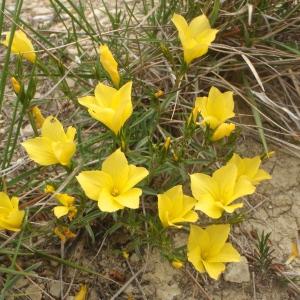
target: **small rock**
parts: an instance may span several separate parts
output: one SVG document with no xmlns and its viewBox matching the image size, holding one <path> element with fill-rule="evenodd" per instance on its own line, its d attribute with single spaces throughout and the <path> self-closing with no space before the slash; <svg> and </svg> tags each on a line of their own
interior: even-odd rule
<svg viewBox="0 0 300 300">
<path fill-rule="evenodd" d="M 52 281 L 50 284 L 49 289 L 49 293 L 53 296 L 57 298 L 59 298 L 61 294 L 61 283 L 58 281 Z"/>
<path fill-rule="evenodd" d="M 14 287 L 18 289 L 20 289 L 24 287 L 29 283 L 27 279 L 23 277 L 22 277 L 15 283 Z"/>
<path fill-rule="evenodd" d="M 97 293 L 95 289 L 91 289 L 89 292 L 89 296 L 88 299 L 91 300 L 98 300 L 99 298 Z"/>
<path fill-rule="evenodd" d="M 25 294 L 30 297 L 31 300 L 41 300 L 42 298 L 42 291 L 39 289 L 34 285 L 30 285 L 25 291 Z"/>
<path fill-rule="evenodd" d="M 136 253 L 133 253 L 130 257 L 130 262 L 135 263 L 139 262 L 140 259 Z"/>
<path fill-rule="evenodd" d="M 237 283 L 248 282 L 250 281 L 250 275 L 248 263 L 247 258 L 243 256 L 241 256 L 241 262 L 229 263 L 227 266 L 224 276 L 225 281 Z"/>
</svg>

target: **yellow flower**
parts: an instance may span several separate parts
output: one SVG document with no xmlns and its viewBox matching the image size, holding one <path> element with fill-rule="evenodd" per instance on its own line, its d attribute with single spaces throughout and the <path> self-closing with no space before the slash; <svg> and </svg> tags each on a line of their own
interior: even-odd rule
<svg viewBox="0 0 300 300">
<path fill-rule="evenodd" d="M 132 82 L 130 81 L 124 85 L 118 90 L 100 83 L 96 86 L 95 91 L 95 96 L 88 96 L 79 98 L 78 100 L 80 104 L 88 108 L 88 112 L 92 117 L 101 122 L 114 132 L 116 136 L 124 124 L 131 115 L 133 110 L 132 106 L 131 97 Z"/>
<path fill-rule="evenodd" d="M 168 151 L 168 150 L 170 146 L 171 140 L 172 139 L 168 136 L 165 140 L 164 146 L 163 146 L 166 151 Z"/>
<path fill-rule="evenodd" d="M 13 89 L 16 94 L 20 94 L 19 93 L 21 89 L 21 85 L 19 81 L 14 77 L 11 77 L 11 82 Z"/>
<path fill-rule="evenodd" d="M 2 192 L 0 192 L 0 230 L 6 229 L 9 230 L 14 231 L 18 231 L 21 229 L 22 223 L 24 216 L 24 212 L 23 210 L 19 210 L 19 200 L 17 197 L 13 197 L 10 199 L 6 193 Z"/>
<path fill-rule="evenodd" d="M 193 195 L 197 201 L 195 209 L 203 212 L 211 218 L 220 218 L 224 210 L 229 213 L 231 213 L 238 208 L 242 207 L 244 203 L 230 204 L 235 200 L 243 196 L 254 193 L 255 188 L 245 176 L 238 177 L 238 168 L 233 164 L 228 164 L 215 171 L 212 176 L 201 173 L 197 173 L 190 175 L 191 181 L 191 187 Z"/>
<path fill-rule="evenodd" d="M 81 286 L 79 292 L 75 295 L 74 300 L 87 300 L 87 291 L 88 293 L 87 285 L 85 284 L 81 284 Z"/>
<path fill-rule="evenodd" d="M 184 266 L 183 262 L 176 259 L 174 260 L 173 260 L 171 264 L 172 264 L 172 265 L 175 269 L 179 269 L 183 267 Z"/>
<path fill-rule="evenodd" d="M 68 215 L 69 219 L 72 220 L 77 213 L 77 209 L 74 204 L 75 200 L 75 198 L 74 197 L 67 194 L 59 193 L 58 193 L 54 195 L 54 197 L 61 205 L 55 207 L 54 210 L 54 214 L 57 218 L 61 218 L 63 216 Z"/>
<path fill-rule="evenodd" d="M 230 230 L 230 224 L 223 224 L 221 225 L 211 225 L 203 229 L 200 227 L 192 224 L 188 241 L 188 259 L 199 272 L 202 273 L 207 272 L 210 277 L 217 280 L 219 276 L 225 269 L 225 263 L 230 262 L 240 262 L 240 256 L 236 249 L 229 243 L 226 243 Z"/>
<path fill-rule="evenodd" d="M 229 164 L 233 164 L 237 167 L 238 171 L 238 177 L 243 176 L 247 178 L 253 185 L 258 185 L 261 181 L 271 179 L 271 176 L 267 172 L 262 169 L 259 168 L 261 163 L 261 159 L 258 155 L 252 158 L 241 158 L 238 154 L 234 154 L 228 163 Z"/>
<path fill-rule="evenodd" d="M 64 226 L 58 226 L 54 228 L 54 234 L 59 237 L 62 242 L 66 242 L 68 239 L 72 239 L 72 238 L 76 237 L 76 234 L 74 233 L 68 228 Z"/>
<path fill-rule="evenodd" d="M 159 91 L 155 92 L 154 96 L 157 98 L 159 98 L 163 96 L 164 95 L 164 91 L 161 90 L 157 90 Z"/>
<path fill-rule="evenodd" d="M 194 198 L 187 196 L 183 194 L 182 185 L 177 185 L 162 194 L 158 194 L 158 205 L 159 217 L 164 227 L 174 226 L 179 228 L 183 226 L 176 225 L 176 223 L 191 222 L 196 222 L 198 218 L 198 214 L 192 210 L 196 204 L 196 200 Z"/>
<path fill-rule="evenodd" d="M 43 122 L 44 124 L 45 119 L 38 106 L 34 106 L 32 109 L 32 113 L 36 124 L 36 126 L 38 129 L 42 128 Z"/>
<path fill-rule="evenodd" d="M 180 40 L 183 48 L 184 54 L 184 61 L 188 64 L 193 60 L 206 54 L 210 45 L 215 39 L 218 29 L 212 29 L 209 23 L 208 19 L 204 14 L 199 16 L 195 18 L 188 24 L 182 15 L 174 14 L 172 21 L 176 27 L 178 31 Z"/>
<path fill-rule="evenodd" d="M 106 158 L 102 165 L 102 169 L 98 171 L 85 171 L 80 173 L 76 178 L 83 189 L 87 197 L 98 202 L 99 209 L 106 212 L 113 212 L 126 207 L 133 209 L 137 209 L 139 206 L 139 199 L 142 193 L 142 190 L 138 188 L 134 188 L 134 186 L 147 176 L 149 172 L 144 167 L 137 167 L 134 165 L 129 165 L 125 155 L 119 149 Z"/>
<path fill-rule="evenodd" d="M 22 143 L 30 158 L 38 164 L 46 166 L 56 164 L 61 164 L 65 166 L 69 165 L 70 161 L 76 150 L 76 145 L 74 139 L 76 133 L 76 129 L 72 126 L 68 127 L 66 134 L 61 123 L 53 116 L 50 116 L 45 119 L 41 131 L 41 137 L 37 137 L 32 139 L 29 139 Z"/>
<path fill-rule="evenodd" d="M 118 70 L 118 64 L 114 58 L 110 50 L 106 44 L 99 46 L 100 62 L 105 70 L 110 76 L 113 83 L 115 87 L 119 87 L 120 80 L 120 76 Z"/>
<path fill-rule="evenodd" d="M 16 30 L 14 34 L 13 40 L 12 42 L 11 51 L 15 54 L 19 55 L 23 57 L 27 60 L 33 63 L 35 63 L 36 59 L 36 54 L 34 53 L 34 49 L 32 44 L 24 32 L 20 30 Z M 5 40 L 1 42 L 1 43 L 7 47 L 8 47 L 9 44 L 10 34 L 9 32 L 6 32 L 6 36 Z"/>
<path fill-rule="evenodd" d="M 46 193 L 49 193 L 50 194 L 55 192 L 55 187 L 53 185 L 49 184 L 47 184 L 44 189 L 45 194 Z"/>
<path fill-rule="evenodd" d="M 220 139 L 231 134 L 231 132 L 235 129 L 235 125 L 231 123 L 225 123 L 225 121 L 235 116 L 234 110 L 234 106 L 233 93 L 229 91 L 222 93 L 215 87 L 211 87 L 208 97 L 196 97 L 195 107 L 197 107 L 203 119 L 202 124 L 208 126 L 214 130 L 212 140 L 215 141 Z"/>
</svg>

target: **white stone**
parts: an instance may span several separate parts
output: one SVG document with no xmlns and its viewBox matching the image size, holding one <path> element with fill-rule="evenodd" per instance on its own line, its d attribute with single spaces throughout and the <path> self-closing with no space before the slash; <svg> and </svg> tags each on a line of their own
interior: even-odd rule
<svg viewBox="0 0 300 300">
<path fill-rule="evenodd" d="M 248 282 L 250 281 L 250 275 L 248 263 L 248 262 L 246 258 L 247 257 L 241 256 L 241 261 L 239 262 L 229 263 L 226 267 L 226 271 L 224 275 L 224 277 L 225 281 L 237 283 Z"/>
</svg>

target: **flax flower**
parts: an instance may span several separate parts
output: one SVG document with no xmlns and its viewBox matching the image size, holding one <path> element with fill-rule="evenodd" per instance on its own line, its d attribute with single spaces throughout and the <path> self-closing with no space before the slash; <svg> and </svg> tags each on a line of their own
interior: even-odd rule
<svg viewBox="0 0 300 300">
<path fill-rule="evenodd" d="M 19 81 L 14 77 L 11 77 L 11 84 L 15 93 L 18 95 L 19 94 L 21 89 L 21 85 Z"/>
<path fill-rule="evenodd" d="M 34 49 L 32 44 L 24 32 L 20 30 L 16 30 L 14 34 L 13 41 L 12 40 L 11 50 L 13 53 L 21 56 L 32 63 L 35 63 L 36 59 L 36 54 L 34 53 Z M 10 38 L 10 33 L 6 31 L 6 38 L 1 43 L 7 47 L 8 47 Z"/>
<path fill-rule="evenodd" d="M 58 193 L 54 195 L 54 198 L 58 201 L 60 205 L 55 207 L 54 210 L 54 214 L 57 218 L 61 218 L 63 216 L 68 215 L 68 217 L 71 221 L 77 213 L 77 209 L 74 204 L 75 200 L 75 198 L 74 197 L 67 194 L 59 193 Z"/>
<path fill-rule="evenodd" d="M 208 19 L 205 15 L 201 15 L 195 18 L 188 24 L 182 15 L 174 14 L 172 21 L 176 27 L 178 31 L 180 40 L 183 48 L 184 54 L 184 61 L 188 64 L 193 60 L 206 54 L 210 45 L 215 39 L 218 29 L 212 29 L 209 23 Z"/>
<path fill-rule="evenodd" d="M 110 50 L 106 44 L 99 46 L 100 62 L 105 70 L 109 75 L 115 87 L 119 87 L 120 80 L 120 76 L 118 70 L 118 64 L 114 58 Z"/>
<path fill-rule="evenodd" d="M 118 90 L 100 83 L 96 86 L 95 91 L 95 96 L 88 96 L 79 98 L 78 100 L 80 104 L 88 108 L 88 111 L 91 116 L 105 125 L 110 129 L 117 135 L 124 124 L 131 115 L 133 110 L 132 105 L 131 96 L 132 82 L 130 81 L 124 85 Z"/>
<path fill-rule="evenodd" d="M 60 164 L 65 166 L 69 165 L 70 161 L 76 150 L 76 145 L 74 139 L 76 132 L 76 128 L 69 126 L 65 134 L 62 124 L 53 116 L 48 116 L 45 120 L 42 126 L 41 131 L 41 136 L 31 139 L 29 139 L 22 143 L 30 158 L 38 164 L 46 166 L 56 164 Z"/>
<path fill-rule="evenodd" d="M 225 263 L 230 262 L 240 262 L 240 256 L 236 249 L 229 243 L 227 241 L 230 230 L 230 225 L 228 224 L 220 225 L 211 225 L 204 229 L 192 224 L 188 241 L 188 259 L 199 272 L 202 273 L 207 272 L 210 277 L 217 280 L 219 276 L 225 269 Z"/>
<path fill-rule="evenodd" d="M 234 154 L 228 163 L 229 164 L 233 164 L 237 167 L 238 171 L 238 177 L 243 176 L 247 178 L 253 185 L 256 185 L 265 180 L 271 179 L 271 175 L 262 169 L 260 169 L 261 160 L 259 156 L 256 156 L 252 158 L 241 158 L 238 154 Z"/>
<path fill-rule="evenodd" d="M 93 171 L 82 171 L 77 177 L 78 181 L 85 193 L 87 197 L 98 202 L 99 209 L 106 212 L 113 212 L 127 207 L 133 209 L 137 209 L 139 206 L 139 199 L 142 193 L 142 190 L 138 188 L 134 188 L 135 185 L 145 178 L 148 174 L 147 169 L 129 164 L 123 152 L 119 149 L 106 158 L 102 165 L 102 169 Z"/>
<path fill-rule="evenodd" d="M 38 129 L 42 128 L 43 122 L 44 124 L 45 119 L 41 111 L 38 106 L 34 106 L 31 110 L 32 114 L 33 115 L 36 126 Z"/>
<path fill-rule="evenodd" d="M 192 211 L 197 201 L 193 198 L 183 194 L 182 185 L 177 185 L 170 189 L 164 193 L 158 195 L 158 205 L 159 217 L 164 227 L 173 226 L 181 228 L 183 226 L 176 225 L 177 223 L 190 222 L 196 222 L 198 218 L 197 212 Z"/>
<path fill-rule="evenodd" d="M 24 216 L 24 212 L 23 210 L 19 210 L 19 200 L 17 197 L 13 197 L 10 199 L 6 193 L 2 192 L 0 192 L 0 230 L 6 229 L 8 230 L 15 231 L 19 231 L 22 225 L 22 223 Z"/>
<path fill-rule="evenodd" d="M 205 125 L 214 130 L 212 137 L 212 140 L 215 141 L 220 139 L 231 134 L 231 132 L 235 129 L 235 125 L 231 123 L 225 123 L 225 121 L 235 116 L 234 110 L 234 106 L 233 93 L 229 91 L 222 93 L 215 87 L 211 87 L 208 97 L 196 97 L 195 107 L 197 107 L 203 119 L 202 123 L 200 124 Z"/>
<path fill-rule="evenodd" d="M 248 179 L 242 176 L 238 178 L 238 168 L 233 164 L 228 164 L 215 171 L 212 176 L 201 173 L 197 173 L 190 175 L 191 179 L 191 187 L 193 195 L 197 201 L 195 209 L 203 212 L 210 217 L 216 219 L 221 217 L 224 210 L 225 212 L 231 213 L 238 208 L 242 207 L 243 203 L 232 204 L 232 202 L 241 197 L 247 195 L 254 193 L 255 188 Z"/>
</svg>

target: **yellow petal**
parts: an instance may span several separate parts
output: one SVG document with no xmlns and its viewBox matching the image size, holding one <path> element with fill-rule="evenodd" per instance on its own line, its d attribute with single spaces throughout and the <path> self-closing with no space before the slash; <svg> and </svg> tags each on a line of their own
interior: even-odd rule
<svg viewBox="0 0 300 300">
<path fill-rule="evenodd" d="M 87 197 L 93 200 L 98 201 L 102 188 L 107 188 L 105 189 L 111 190 L 113 186 L 113 183 L 111 177 L 106 173 L 102 171 L 83 171 L 77 176 L 76 177 L 77 180 L 84 191 Z"/>
<path fill-rule="evenodd" d="M 0 212 L 2 207 L 3 210 L 3 208 L 8 209 L 12 209 L 13 207 L 8 195 L 4 192 L 0 192 Z"/>
<path fill-rule="evenodd" d="M 214 256 L 220 252 L 220 251 L 224 246 L 226 241 L 227 241 L 230 230 L 230 225 L 228 224 L 222 224 L 220 225 L 211 225 L 207 227 L 205 229 L 209 236 L 210 240 L 210 246 L 211 248 L 209 252 L 209 257 Z"/>
<path fill-rule="evenodd" d="M 11 51 L 15 54 L 20 55 L 29 61 L 33 63 L 35 63 L 36 59 L 36 54 L 34 53 L 34 49 L 32 44 L 24 32 L 20 30 L 16 30 L 14 34 L 13 41 L 11 47 Z M 6 37 L 5 41 L 1 42 L 6 46 L 8 46 L 10 37 L 10 33 L 6 33 Z"/>
<path fill-rule="evenodd" d="M 58 159 L 57 158 L 54 154 L 52 147 L 52 143 L 50 139 L 43 137 L 37 137 L 35 138 L 26 140 L 26 141 L 20 144 L 24 147 L 30 158 L 38 164 L 46 166 L 54 164 L 59 163 Z"/>
<path fill-rule="evenodd" d="M 177 29 L 179 33 L 179 37 L 181 41 L 185 39 L 188 31 L 188 24 L 183 16 L 176 14 L 174 14 L 171 20 Z"/>
<path fill-rule="evenodd" d="M 15 210 L 11 210 L 8 214 L 4 215 L 1 214 L 0 217 L 0 228 L 1 228 L 13 231 L 19 231 L 21 228 L 23 220 L 25 213 L 26 212 L 22 211 L 14 209 Z"/>
<path fill-rule="evenodd" d="M 229 205 L 224 205 L 223 207 L 226 212 L 228 213 L 232 213 L 237 209 L 243 207 L 243 203 L 239 203 L 235 204 Z"/>
<path fill-rule="evenodd" d="M 107 45 L 100 45 L 99 50 L 100 57 L 100 61 L 102 65 L 106 72 L 108 72 L 109 76 L 110 76 L 113 83 L 117 88 L 119 86 L 120 78 L 118 70 L 118 64 L 114 58 L 112 54 Z"/>
<path fill-rule="evenodd" d="M 43 124 L 45 120 L 45 119 L 38 106 L 34 106 L 31 110 L 35 121 L 36 126 L 38 129 L 42 128 Z"/>
<path fill-rule="evenodd" d="M 254 177 L 252 182 L 253 184 L 257 184 L 261 182 L 262 181 L 271 179 L 272 177 L 269 173 L 262 169 L 259 169 Z"/>
<path fill-rule="evenodd" d="M 106 158 L 102 165 L 102 171 L 110 175 L 113 180 L 115 186 L 119 191 L 120 192 L 128 180 L 129 168 L 127 160 L 123 152 L 119 149 L 118 149 Z"/>
<path fill-rule="evenodd" d="M 217 128 L 214 132 L 211 139 L 212 141 L 216 141 L 228 136 L 235 130 L 235 124 L 231 123 L 222 123 L 221 125 L 217 127 Z"/>
<path fill-rule="evenodd" d="M 68 214 L 69 210 L 67 207 L 63 206 L 56 206 L 54 209 L 54 215 L 58 218 L 59 218 Z"/>
<path fill-rule="evenodd" d="M 256 188 L 255 187 L 247 178 L 243 176 L 238 178 L 236 183 L 233 195 L 231 199 L 231 203 L 234 200 L 239 198 L 243 196 L 249 195 L 254 193 Z M 229 202 L 225 204 L 230 204 L 230 202 Z"/>
<path fill-rule="evenodd" d="M 215 87 L 211 86 L 208 97 L 207 107 L 208 115 L 216 117 L 221 123 L 225 122 L 226 120 L 235 116 L 234 110 L 234 106 L 233 93 L 229 91 L 222 93 Z"/>
<path fill-rule="evenodd" d="M 195 37 L 200 33 L 205 30 L 211 28 L 208 18 L 203 14 L 195 18 L 191 21 L 189 25 L 189 29 L 191 33 L 192 36 Z"/>
<path fill-rule="evenodd" d="M 219 192 L 219 188 L 215 181 L 208 175 L 200 173 L 195 173 L 191 175 L 190 174 L 191 183 L 191 187 L 192 193 L 195 199 L 200 200 L 207 198 L 211 199 L 212 198 L 214 199 L 218 197 Z"/>
<path fill-rule="evenodd" d="M 214 255 L 214 256 L 212 255 L 205 261 L 209 262 L 224 262 L 222 263 L 229 262 L 239 262 L 240 260 L 240 255 L 234 247 L 229 243 L 225 243 L 223 247 L 218 251 L 220 252 Z"/>
<path fill-rule="evenodd" d="M 133 187 L 141 181 L 146 177 L 147 177 L 149 173 L 147 169 L 142 167 L 137 167 L 133 165 L 129 165 L 128 174 L 128 178 L 125 184 L 121 190 L 123 192 L 125 192 Z"/>
<path fill-rule="evenodd" d="M 88 108 L 90 108 L 90 106 L 96 105 L 96 98 L 93 96 L 86 96 L 78 98 L 78 102 L 82 105 Z"/>
<path fill-rule="evenodd" d="M 13 89 L 16 94 L 20 94 L 19 93 L 21 89 L 21 85 L 19 81 L 14 77 L 11 77 L 11 82 Z"/>
<path fill-rule="evenodd" d="M 70 206 L 74 204 L 75 199 L 74 197 L 67 194 L 59 193 L 58 193 L 54 195 L 54 198 L 59 201 L 62 205 L 66 206 Z"/>
<path fill-rule="evenodd" d="M 195 46 L 191 48 L 192 42 L 196 42 L 192 40 L 186 40 L 185 43 L 184 47 L 183 45 L 184 55 L 184 59 L 187 64 L 189 64 L 195 59 L 204 55 L 208 52 L 208 46 L 204 44 L 195 44 Z"/>
<path fill-rule="evenodd" d="M 191 225 L 190 233 L 189 235 L 187 249 L 187 253 L 188 261 L 192 263 L 196 270 L 200 272 L 205 272 L 204 266 L 202 260 L 202 256 L 201 258 L 202 253 L 209 249 L 209 237 L 205 230 L 204 230 L 198 226 L 194 225 Z"/>
<path fill-rule="evenodd" d="M 114 102 L 115 95 L 116 95 L 118 90 L 109 86 L 105 85 L 99 82 L 95 89 L 95 96 L 96 104 L 104 108 L 111 108 L 115 109 L 116 107 L 113 106 Z"/>
<path fill-rule="evenodd" d="M 71 159 L 76 151 L 76 144 L 73 142 L 53 142 L 52 145 L 53 152 L 59 163 L 66 166 L 70 164 Z"/>
<path fill-rule="evenodd" d="M 209 262 L 203 261 L 204 266 L 206 271 L 211 278 L 217 280 L 222 272 L 224 272 L 225 268 L 225 264 L 224 263 L 216 262 Z"/>
<path fill-rule="evenodd" d="M 115 201 L 116 201 L 121 205 L 128 208 L 135 209 L 139 208 L 139 199 L 142 193 L 142 190 L 137 188 L 133 188 L 129 190 L 123 193 L 122 193 L 116 197 L 115 196 Z"/>
<path fill-rule="evenodd" d="M 75 128 L 71 126 L 70 125 L 67 129 L 67 130 L 66 134 L 67 140 L 72 141 L 74 140 L 77 130 L 76 132 L 76 128 Z"/>
<path fill-rule="evenodd" d="M 195 206 L 195 209 L 201 211 L 211 218 L 216 219 L 220 218 L 222 216 L 223 210 L 223 206 L 221 205 L 217 205 L 216 201 L 212 198 L 207 198 L 198 201 Z"/>
<path fill-rule="evenodd" d="M 55 142 L 61 141 L 63 142 L 67 140 L 66 135 L 65 133 L 62 125 L 58 119 L 52 116 L 50 116 L 46 118 L 43 124 L 41 131 L 43 137 L 46 137 Z"/>
<path fill-rule="evenodd" d="M 168 213 L 172 208 L 172 202 L 170 198 L 167 195 L 163 194 L 159 194 L 157 195 L 158 199 L 158 211 L 160 220 L 164 227 L 168 227 L 170 225 L 169 222 L 169 216 L 168 218 L 169 213 Z"/>
<path fill-rule="evenodd" d="M 102 189 L 99 196 L 98 202 L 98 206 L 101 211 L 108 212 L 114 212 L 120 209 L 123 209 L 124 207 L 124 206 L 117 202 L 115 199 L 107 189 Z"/>
<path fill-rule="evenodd" d="M 87 294 L 88 290 L 87 289 L 87 285 L 83 284 L 82 284 L 79 291 L 75 296 L 74 300 L 87 300 Z"/>
<path fill-rule="evenodd" d="M 217 170 L 213 173 L 212 177 L 216 182 L 218 185 L 220 193 L 219 195 L 220 199 L 216 198 L 216 200 L 221 202 L 224 204 L 229 204 L 227 201 L 232 200 L 232 196 L 235 190 L 236 181 L 237 177 L 237 168 L 234 164 L 230 164 L 222 167 Z"/>
</svg>

